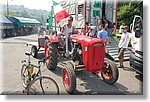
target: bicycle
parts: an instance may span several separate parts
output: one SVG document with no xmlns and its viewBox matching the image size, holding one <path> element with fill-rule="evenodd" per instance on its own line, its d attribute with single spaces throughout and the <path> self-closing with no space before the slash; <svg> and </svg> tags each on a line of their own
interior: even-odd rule
<svg viewBox="0 0 150 102">
<path fill-rule="evenodd" d="M 49 94 L 56 95 L 54 94 L 58 95 L 59 93 L 59 88 L 56 82 L 56 81 L 51 78 L 46 76 L 42 76 L 41 73 L 41 62 L 44 62 L 44 60 L 39 60 L 38 62 L 38 66 L 35 65 L 31 63 L 30 59 L 31 53 L 26 51 L 25 54 L 26 55 L 28 56 L 28 62 L 27 60 L 23 60 L 22 63 L 23 63 L 21 71 L 21 78 L 23 86 L 26 90 L 28 95 L 32 94 L 37 95 L 35 94 L 42 95 L 47 95 Z M 39 70 L 37 71 L 34 73 L 33 74 L 34 68 L 36 68 Z M 46 59 L 45 57 L 44 59 Z"/>
</svg>

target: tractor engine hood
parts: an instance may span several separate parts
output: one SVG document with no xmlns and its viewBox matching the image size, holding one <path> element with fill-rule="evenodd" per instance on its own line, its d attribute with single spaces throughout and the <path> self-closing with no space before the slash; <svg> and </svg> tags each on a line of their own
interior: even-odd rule
<svg viewBox="0 0 150 102">
<path fill-rule="evenodd" d="M 76 42 L 82 44 L 80 45 L 93 46 L 94 44 L 101 44 L 99 45 L 104 46 L 104 41 L 103 40 L 98 38 L 94 38 L 87 36 L 76 34 L 74 36 L 73 34 L 70 38 L 71 43 L 72 42 Z M 96 46 L 98 45 L 94 45 Z"/>
</svg>

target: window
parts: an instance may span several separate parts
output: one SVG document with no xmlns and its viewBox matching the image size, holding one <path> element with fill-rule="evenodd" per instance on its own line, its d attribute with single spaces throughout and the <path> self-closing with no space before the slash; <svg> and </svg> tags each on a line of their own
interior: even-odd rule
<svg viewBox="0 0 150 102">
<path fill-rule="evenodd" d="M 82 14 L 84 10 L 84 4 L 80 4 L 79 6 L 78 4 L 78 14 Z"/>
</svg>

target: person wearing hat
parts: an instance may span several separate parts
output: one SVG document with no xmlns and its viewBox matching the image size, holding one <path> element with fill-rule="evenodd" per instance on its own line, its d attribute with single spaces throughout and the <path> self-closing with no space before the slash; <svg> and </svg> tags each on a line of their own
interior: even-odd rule
<svg viewBox="0 0 150 102">
<path fill-rule="evenodd" d="M 130 38 L 130 34 L 126 31 L 128 31 L 128 26 L 123 26 L 122 29 L 122 35 L 118 45 L 119 50 L 118 48 L 118 57 L 120 66 L 119 64 L 118 68 L 124 68 L 123 64 L 124 58 L 124 52 L 127 48 L 129 43 Z"/>
</svg>

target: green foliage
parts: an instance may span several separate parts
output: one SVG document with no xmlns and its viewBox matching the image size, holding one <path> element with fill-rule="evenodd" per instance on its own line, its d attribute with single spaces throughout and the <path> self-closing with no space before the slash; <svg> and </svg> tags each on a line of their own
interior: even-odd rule
<svg viewBox="0 0 150 102">
<path fill-rule="evenodd" d="M 22 17 L 29 18 L 30 18 L 30 16 L 26 10 L 22 11 L 24 12 L 21 12 Z"/>
<path fill-rule="evenodd" d="M 119 28 L 119 27 L 123 21 L 124 22 L 126 26 L 127 24 L 129 27 L 132 22 L 135 15 L 141 15 L 142 13 L 141 14 L 143 7 L 143 3 L 141 2 L 135 2 L 137 3 L 133 2 L 127 2 L 123 3 L 119 3 L 118 6 L 118 15 L 117 22 L 118 20 L 117 24 L 117 28 Z"/>
</svg>

